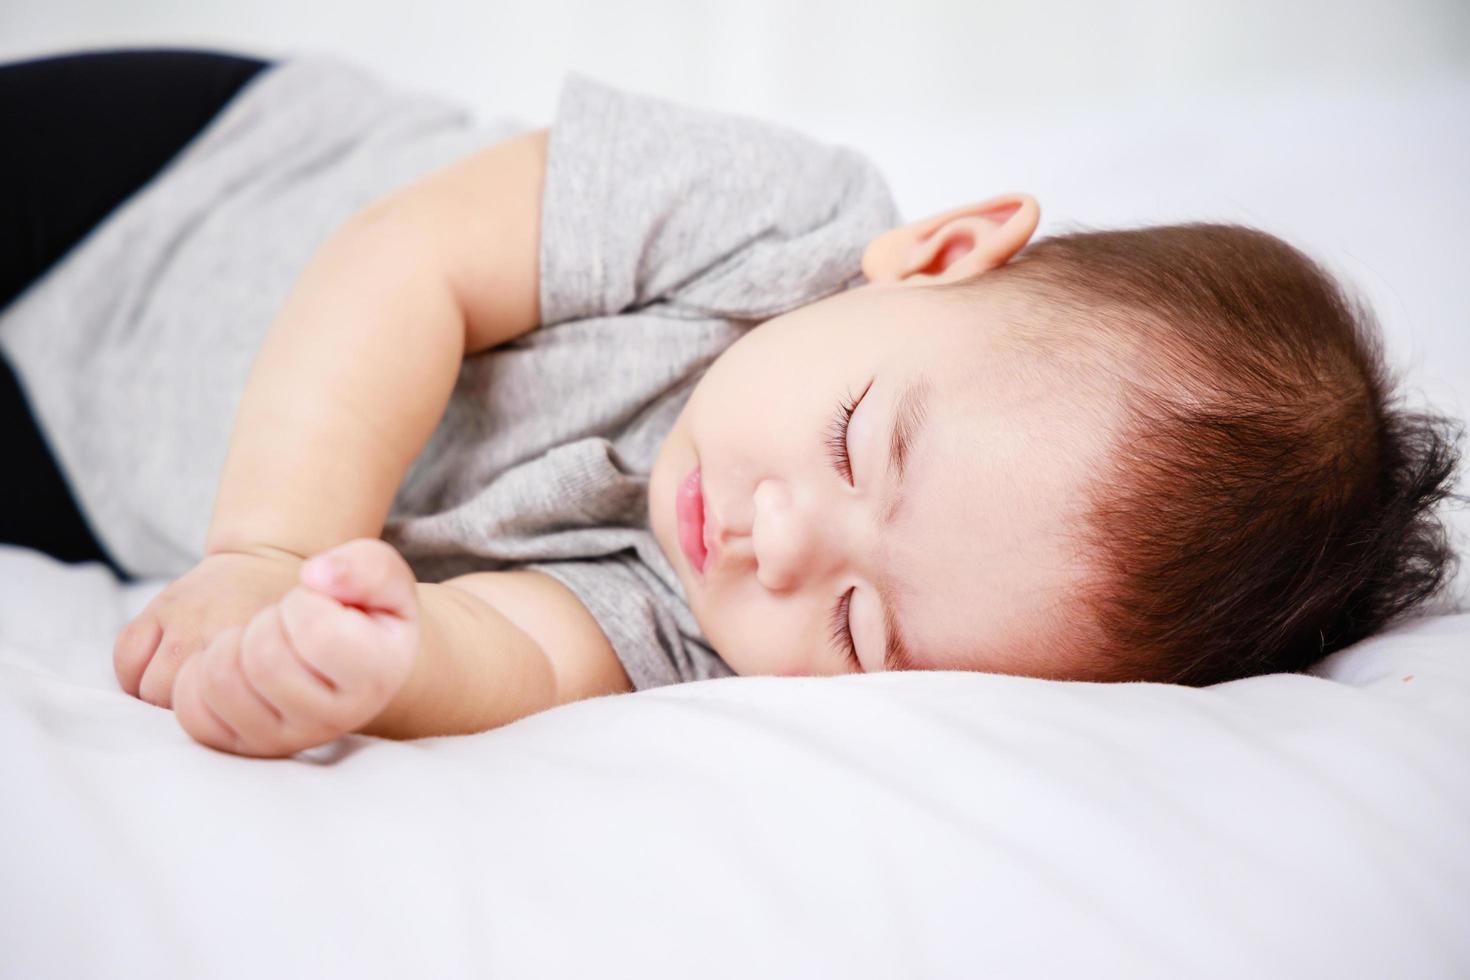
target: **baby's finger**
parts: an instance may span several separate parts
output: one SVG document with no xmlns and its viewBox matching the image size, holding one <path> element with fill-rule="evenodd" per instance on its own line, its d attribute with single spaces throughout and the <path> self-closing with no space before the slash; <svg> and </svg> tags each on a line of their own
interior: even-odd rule
<svg viewBox="0 0 1470 980">
<path fill-rule="evenodd" d="M 334 681 L 312 667 L 295 648 L 285 630 L 279 606 L 274 606 L 257 616 L 247 629 L 241 648 L 241 667 L 252 685 L 281 712 L 291 741 L 301 741 L 296 736 L 314 736 L 321 731 L 323 740 L 347 726 L 353 719 L 344 716 L 342 699 L 336 696 L 337 687 Z M 332 601 L 315 596 L 323 605 Z"/>
<path fill-rule="evenodd" d="M 398 551 L 381 539 L 359 538 L 325 551 L 304 563 L 300 570 L 300 579 L 303 584 L 333 598 L 342 604 L 389 613 L 406 620 L 417 616 L 416 583 L 412 570 Z"/>
<path fill-rule="evenodd" d="M 402 620 L 392 614 L 344 606 L 325 596 L 306 588 L 298 588 L 284 596 L 279 607 L 282 628 L 297 655 L 313 670 L 331 681 L 339 692 L 349 695 L 355 701 L 366 695 L 373 699 L 387 696 L 403 680 L 398 671 L 384 671 L 377 655 L 386 645 L 403 646 L 407 634 L 417 631 L 417 623 Z M 404 674 L 412 662 L 405 660 Z M 406 645 L 410 649 L 415 645 L 410 638 Z"/>
<path fill-rule="evenodd" d="M 177 721 L 190 736 L 203 744 L 226 751 L 232 751 L 239 741 L 238 733 L 211 708 L 205 703 L 200 689 L 201 675 L 199 670 L 200 658 L 195 656 L 184 663 L 177 674 L 172 692 L 173 710 Z"/>
<path fill-rule="evenodd" d="M 280 730 L 282 717 L 278 709 L 256 690 L 245 675 L 240 663 L 241 647 L 248 626 L 233 628 L 222 633 L 194 659 L 199 661 L 199 695 L 204 704 L 239 736 L 239 742 L 230 749 L 239 752 L 242 746 L 257 746 L 273 744 Z"/>
<path fill-rule="evenodd" d="M 146 612 L 140 614 L 126 624 L 115 638 L 113 652 L 114 671 L 120 685 L 125 692 L 135 697 L 140 697 L 140 686 L 144 671 L 162 639 L 163 630 L 156 617 Z"/>
<path fill-rule="evenodd" d="M 165 627 L 140 678 L 138 696 L 143 701 L 164 708 L 172 708 L 172 692 L 179 668 L 206 645 L 196 630 L 191 631 L 186 627 L 171 628 Z"/>
</svg>

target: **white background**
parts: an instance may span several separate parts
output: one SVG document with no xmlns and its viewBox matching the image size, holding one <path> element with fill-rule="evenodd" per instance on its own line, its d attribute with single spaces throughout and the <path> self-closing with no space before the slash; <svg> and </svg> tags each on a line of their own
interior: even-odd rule
<svg viewBox="0 0 1470 980">
<path fill-rule="evenodd" d="M 827 0 L 748 0 L 714 3 L 695 0 L 478 2 L 367 0 L 5 0 L 0 5 L 0 59 L 89 45 L 225 44 L 276 57 L 300 45 L 357 53 L 393 77 L 463 94 L 490 109 L 511 105 L 543 119 L 550 112 L 561 72 L 574 67 L 620 83 L 709 105 L 798 121 L 857 111 L 879 118 L 913 113 L 948 115 L 996 109 L 1085 115 L 1092 109 L 1206 101 L 1271 102 L 1286 90 L 1385 92 L 1464 69 L 1470 60 L 1470 5 L 1461 0 L 1152 0 L 1037 2 L 922 0 L 881 4 Z"/>
</svg>

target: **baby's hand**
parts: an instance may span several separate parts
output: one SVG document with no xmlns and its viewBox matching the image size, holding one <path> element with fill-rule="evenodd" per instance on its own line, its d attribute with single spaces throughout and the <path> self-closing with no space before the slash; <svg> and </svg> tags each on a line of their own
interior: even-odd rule
<svg viewBox="0 0 1470 980">
<path fill-rule="evenodd" d="M 388 706 L 410 675 L 418 648 L 419 614 L 417 584 L 410 566 L 392 546 L 381 540 L 362 538 L 331 548 L 301 569 L 301 584 L 253 616 L 247 625 L 224 630 L 199 656 L 190 659 L 180 668 L 173 691 L 174 711 L 181 726 L 199 742 L 227 751 L 250 756 L 281 757 L 324 743 L 365 726 Z"/>
<path fill-rule="evenodd" d="M 288 553 L 261 551 L 257 553 L 232 552 L 211 554 L 156 595 L 146 608 L 120 631 L 115 641 L 113 657 L 116 676 L 125 692 L 160 707 L 172 707 L 172 688 L 182 663 L 205 648 L 221 631 L 246 624 L 257 612 L 275 602 L 297 584 L 302 560 Z"/>
</svg>

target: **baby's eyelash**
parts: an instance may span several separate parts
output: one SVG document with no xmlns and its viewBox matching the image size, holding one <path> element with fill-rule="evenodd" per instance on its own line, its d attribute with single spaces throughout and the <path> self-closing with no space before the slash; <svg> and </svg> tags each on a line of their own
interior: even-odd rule
<svg viewBox="0 0 1470 980">
<path fill-rule="evenodd" d="M 847 433 L 851 418 L 857 406 L 872 385 L 871 380 L 861 395 L 854 398 L 849 390 L 845 399 L 840 402 L 837 414 L 830 422 L 826 444 L 834 467 L 850 485 L 853 481 L 850 458 L 847 448 Z M 849 589 L 847 593 L 839 599 L 831 614 L 831 640 L 833 645 L 857 671 L 863 670 L 850 632 L 849 611 L 853 589 Z"/>
<path fill-rule="evenodd" d="M 850 630 L 849 621 L 850 601 L 855 588 L 850 588 L 839 600 L 831 613 L 831 637 L 834 648 L 845 657 L 852 666 L 861 672 L 862 666 L 857 654 Z"/>
<path fill-rule="evenodd" d="M 847 398 L 840 402 L 838 412 L 829 425 L 828 434 L 826 441 L 830 458 L 838 472 L 851 484 L 853 478 L 847 446 L 847 432 L 851 417 L 860 398 L 853 398 L 849 391 Z"/>
<path fill-rule="evenodd" d="M 871 379 L 861 394 L 855 397 L 849 391 L 846 398 L 840 401 L 836 415 L 829 424 L 826 444 L 835 469 L 851 485 L 854 481 L 850 458 L 847 447 L 847 434 L 851 418 L 857 406 L 864 398 L 874 383 Z"/>
</svg>

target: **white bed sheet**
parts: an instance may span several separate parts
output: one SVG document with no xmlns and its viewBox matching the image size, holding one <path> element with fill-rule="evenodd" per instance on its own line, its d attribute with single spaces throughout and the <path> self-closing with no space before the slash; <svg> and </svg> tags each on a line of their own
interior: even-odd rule
<svg viewBox="0 0 1470 980">
<path fill-rule="evenodd" d="M 109 667 L 113 634 L 164 582 L 118 586 L 100 565 L 69 567 L 22 548 L 0 549 L 0 977 L 759 976 L 874 978 L 929 976 L 1470 977 L 1470 613 L 1428 616 L 1330 658 L 1313 676 L 1275 675 L 1198 690 L 1158 685 L 1085 685 L 970 674 L 877 675 L 825 680 L 734 678 L 570 705 L 482 735 L 400 743 L 355 736 L 284 762 L 227 757 L 191 742 L 168 713 L 122 694 Z M 1309 246 L 1353 275 L 1380 307 L 1393 351 L 1421 392 L 1462 416 L 1470 383 L 1470 302 L 1461 282 L 1470 234 L 1470 78 L 1380 98 L 1284 100 L 1264 110 L 1070 121 L 967 117 L 962 124 L 866 121 L 846 136 L 887 170 L 910 218 L 995 192 L 1029 189 L 1043 201 L 1044 231 L 1073 219 L 1099 225 L 1212 217 L 1254 222 Z"/>
<path fill-rule="evenodd" d="M 1430 617 L 1331 657 L 1317 676 L 1275 675 L 1198 690 L 1153 684 L 1089 685 L 971 674 L 904 674 L 825 679 L 730 678 L 572 704 L 486 734 L 398 743 L 356 735 L 283 762 L 226 756 L 191 742 L 169 713 L 118 692 L 107 657 L 112 635 L 163 583 L 118 586 L 101 566 L 66 566 L 30 550 L 0 546 L 0 787 L 0 963 L 5 977 L 151 976 L 842 977 L 974 976 L 1449 977 L 1470 975 L 1470 710 L 1470 614 Z"/>
</svg>

